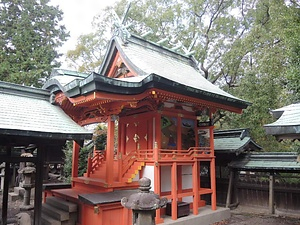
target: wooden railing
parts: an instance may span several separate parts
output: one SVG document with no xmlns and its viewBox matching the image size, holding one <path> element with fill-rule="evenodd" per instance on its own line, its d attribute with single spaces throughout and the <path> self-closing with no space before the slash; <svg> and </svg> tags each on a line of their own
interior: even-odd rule
<svg viewBox="0 0 300 225">
<path fill-rule="evenodd" d="M 208 147 L 192 147 L 187 150 L 155 149 L 149 149 L 132 151 L 127 155 L 119 155 L 122 157 L 116 157 L 120 160 L 119 163 L 119 177 L 122 178 L 136 161 L 151 162 L 161 162 L 184 161 L 191 161 L 195 159 L 202 159 L 214 157 L 214 152 Z M 96 151 L 93 157 L 89 157 L 88 160 L 87 173 L 86 173 L 89 178 L 91 172 L 93 172 L 96 168 L 98 166 L 105 160 L 105 151 Z"/>
<path fill-rule="evenodd" d="M 150 161 L 154 160 L 157 153 L 158 162 L 159 161 L 164 161 L 193 160 L 196 158 L 198 159 L 205 158 L 210 158 L 214 156 L 214 154 L 212 150 L 208 147 L 192 147 L 187 150 L 182 150 L 158 149 L 154 149 L 138 150 L 137 156 L 139 160 Z"/>
<path fill-rule="evenodd" d="M 134 163 L 136 160 L 137 162 L 137 152 L 135 151 L 131 151 L 127 156 L 126 154 L 122 160 L 122 171 L 121 169 L 122 174 L 122 178 Z"/>
<path fill-rule="evenodd" d="M 94 155 L 90 155 L 88 158 L 87 173 L 86 173 L 88 178 L 89 177 L 91 172 L 93 172 L 96 168 L 97 167 L 105 160 L 105 151 L 96 151 L 95 150 Z"/>
</svg>

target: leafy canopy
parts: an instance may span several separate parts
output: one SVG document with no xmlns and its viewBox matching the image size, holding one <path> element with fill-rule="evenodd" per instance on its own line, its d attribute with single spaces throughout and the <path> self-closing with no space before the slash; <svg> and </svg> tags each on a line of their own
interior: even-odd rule
<svg viewBox="0 0 300 225">
<path fill-rule="evenodd" d="M 60 23 L 63 14 L 58 7 L 50 6 L 48 0 L 1 0 L 0 5 L 0 46 L 1 50 L 0 55 L 0 80 L 10 82 L 21 84 L 38 86 L 38 79 L 48 77 L 53 67 L 59 67 L 60 65 L 56 60 L 59 56 L 56 49 L 61 46 L 68 36 L 65 27 Z"/>
</svg>

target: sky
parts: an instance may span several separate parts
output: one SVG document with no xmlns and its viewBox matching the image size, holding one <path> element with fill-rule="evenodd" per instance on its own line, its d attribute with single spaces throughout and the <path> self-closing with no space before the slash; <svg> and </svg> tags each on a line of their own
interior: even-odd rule
<svg viewBox="0 0 300 225">
<path fill-rule="evenodd" d="M 59 7 L 64 13 L 63 23 L 66 27 L 70 34 L 69 40 L 65 43 L 59 51 L 60 53 L 65 54 L 69 50 L 74 49 L 77 42 L 77 38 L 82 34 L 86 34 L 92 32 L 92 26 L 91 24 L 94 16 L 98 15 L 102 9 L 103 9 L 107 6 L 112 5 L 119 0 L 51 0 L 50 3 L 52 5 L 58 5 Z"/>
</svg>

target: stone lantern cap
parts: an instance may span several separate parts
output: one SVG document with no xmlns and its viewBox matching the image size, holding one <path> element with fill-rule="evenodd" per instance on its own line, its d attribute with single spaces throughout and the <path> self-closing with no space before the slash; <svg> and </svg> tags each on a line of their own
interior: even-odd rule
<svg viewBox="0 0 300 225">
<path fill-rule="evenodd" d="M 139 192 L 132 194 L 129 198 L 125 197 L 121 199 L 121 202 L 122 206 L 133 210 L 155 210 L 161 208 L 165 206 L 167 202 L 167 198 L 164 198 L 160 199 L 159 195 L 155 194 L 154 192 L 150 191 L 151 186 L 151 180 L 148 178 L 144 177 L 139 180 L 140 187 L 139 188 Z"/>
<path fill-rule="evenodd" d="M 33 167 L 25 167 L 23 168 L 18 170 L 18 173 L 27 174 L 32 174 L 36 172 L 36 169 Z"/>
</svg>

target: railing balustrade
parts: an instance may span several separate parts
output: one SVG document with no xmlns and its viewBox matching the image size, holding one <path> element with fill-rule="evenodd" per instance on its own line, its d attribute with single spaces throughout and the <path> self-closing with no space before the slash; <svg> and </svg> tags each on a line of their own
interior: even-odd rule
<svg viewBox="0 0 300 225">
<path fill-rule="evenodd" d="M 105 161 L 105 151 L 96 151 L 95 150 L 94 155 L 89 155 L 88 159 L 87 172 L 87 177 L 89 177 L 91 172 L 93 172 L 96 168 L 97 167 L 104 161 Z"/>
<path fill-rule="evenodd" d="M 183 161 L 191 161 L 197 159 L 214 157 L 214 151 L 209 147 L 192 147 L 186 150 L 162 149 L 145 149 L 132 151 L 125 155 L 121 155 L 121 157 L 117 157 L 121 162 L 120 166 L 121 169 L 120 174 L 122 178 L 134 163 L 134 162 L 138 161 L 151 162 L 156 161 L 160 162 Z M 88 159 L 87 176 L 89 177 L 91 172 L 95 170 L 97 166 L 102 163 L 105 159 L 105 151 L 95 151 L 93 157 L 89 157 Z"/>
</svg>

